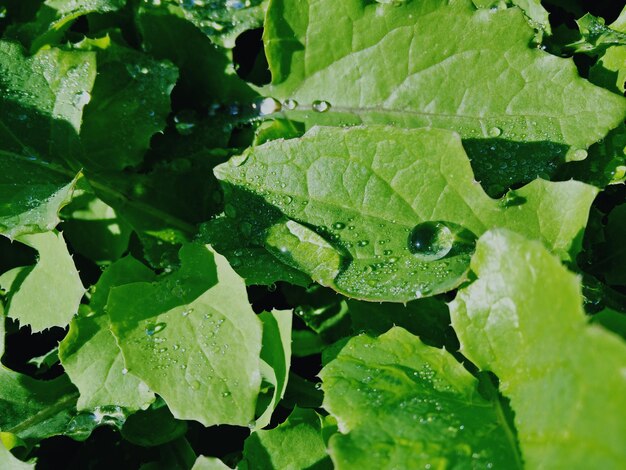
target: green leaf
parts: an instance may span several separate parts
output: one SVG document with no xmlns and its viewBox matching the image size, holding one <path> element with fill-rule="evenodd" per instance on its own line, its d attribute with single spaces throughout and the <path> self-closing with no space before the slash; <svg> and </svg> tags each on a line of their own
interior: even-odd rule
<svg viewBox="0 0 626 470">
<path fill-rule="evenodd" d="M 261 313 L 259 317 L 263 324 L 263 333 L 261 355 L 261 372 L 264 380 L 272 386 L 269 402 L 263 412 L 250 427 L 252 430 L 265 428 L 270 422 L 274 410 L 285 393 L 289 373 L 291 357 L 291 345 L 292 311 L 274 311 Z M 256 409 L 264 401 L 260 399 Z"/>
<path fill-rule="evenodd" d="M 127 250 L 132 230 L 129 224 L 118 216 L 115 210 L 94 195 L 91 189 L 73 195 L 71 203 L 62 210 L 64 235 L 75 251 L 100 264 L 110 263 L 120 258 Z"/>
<path fill-rule="evenodd" d="M 626 90 L 626 43 L 622 41 L 622 45 L 613 45 L 607 48 L 599 58 L 597 63 L 592 66 L 589 72 L 589 79 L 594 83 L 616 92 L 623 94 Z M 618 32 L 622 34 L 622 38 L 626 37 L 626 6 L 616 21 L 610 25 L 610 31 Z M 609 33 L 609 38 L 613 35 Z"/>
<path fill-rule="evenodd" d="M 112 323 L 112 330 L 123 353 L 127 370 L 142 380 L 165 400 L 175 417 L 179 419 L 194 419 L 207 426 L 215 424 L 231 424 L 246 425 L 254 419 L 255 405 L 261 381 L 260 365 L 261 337 L 261 324 L 248 303 L 244 283 L 228 265 L 225 259 L 206 246 L 187 244 L 180 250 L 181 269 L 154 282 L 140 282 L 112 288 L 106 308 Z"/>
<path fill-rule="evenodd" d="M 193 466 L 191 470 L 226 470 L 230 468 L 226 465 L 219 459 L 214 457 L 199 456 Z"/>
<path fill-rule="evenodd" d="M 7 316 L 19 321 L 21 325 L 30 325 L 34 333 L 56 326 L 65 327 L 78 311 L 78 307 L 85 291 L 72 258 L 69 253 L 63 237 L 60 233 L 47 232 L 41 234 L 23 235 L 19 241 L 37 250 L 39 254 L 39 261 L 34 267 L 16 268 L 0 276 L 0 286 L 9 292 L 7 311 Z"/>
<path fill-rule="evenodd" d="M 73 156 L 79 153 L 77 136 L 80 130 L 83 109 L 89 100 L 96 73 L 95 54 L 91 52 L 77 51 L 64 51 L 54 48 L 43 50 L 32 56 L 26 56 L 22 47 L 18 44 L 0 40 L 0 149 L 34 160 L 38 157 L 44 160 L 60 159 L 66 161 L 73 161 Z"/>
<path fill-rule="evenodd" d="M 595 269 L 603 273 L 609 285 L 626 285 L 626 272 L 624 268 L 626 261 L 626 248 L 624 245 L 624 240 L 626 236 L 626 204 L 622 204 L 613 209 L 608 216 L 608 221 L 606 225 L 604 234 L 605 240 L 601 250 L 602 256 L 595 263 Z"/>
<path fill-rule="evenodd" d="M 527 18 L 529 23 L 533 28 L 545 31 L 549 36 L 551 33 L 551 28 L 548 17 L 549 15 L 548 11 L 542 6 L 540 0 L 509 0 L 505 2 L 502 0 L 472 0 L 475 6 L 479 8 L 501 8 L 506 7 L 507 4 L 519 7 L 524 13 Z"/>
<path fill-rule="evenodd" d="M 124 438 L 134 444 L 146 447 L 152 447 L 164 444 L 175 440 L 185 435 L 187 431 L 187 424 L 183 421 L 176 420 L 162 400 L 159 400 L 145 411 L 140 411 L 130 416 L 126 421 L 121 431 Z"/>
<path fill-rule="evenodd" d="M 201 225 L 198 240 L 204 243 L 209 243 L 217 249 L 221 254 L 227 258 L 232 267 L 245 281 L 247 285 L 270 285 L 279 281 L 284 281 L 301 286 L 307 286 L 312 282 L 309 276 L 279 260 L 262 247 L 253 245 L 249 240 L 250 234 L 248 230 L 252 226 L 248 223 L 235 224 L 228 218 L 221 216 Z"/>
<path fill-rule="evenodd" d="M 63 367 L 80 392 L 77 406 L 79 410 L 89 410 L 97 407 L 110 406 L 118 406 L 130 411 L 144 409 L 155 399 L 154 395 L 142 381 L 128 373 L 120 350 L 110 329 L 109 318 L 105 312 L 106 304 L 110 290 L 115 287 L 136 282 L 152 281 L 155 277 L 151 270 L 131 257 L 126 257 L 111 265 L 102 275 L 96 285 L 88 310 L 81 313 L 72 320 L 68 334 L 60 344 L 59 354 Z"/>
<path fill-rule="evenodd" d="M 145 152 L 149 147 L 152 135 L 164 129 L 170 109 L 170 94 L 178 77 L 177 68 L 167 61 L 157 61 L 146 55 L 125 47 L 113 45 L 98 52 L 98 75 L 94 84 L 91 100 L 85 109 L 81 137 L 84 148 L 84 160 L 91 169 L 121 169 L 141 163 Z"/>
<path fill-rule="evenodd" d="M 322 434 L 322 418 L 314 410 L 295 408 L 285 422 L 270 430 L 261 430 L 253 433 L 245 441 L 242 461 L 239 466 L 242 470 L 250 470 L 259 469 L 268 470 L 272 469 L 291 470 L 313 468 L 321 470 L 333 468 L 328 456 Z"/>
<path fill-rule="evenodd" d="M 49 381 L 39 381 L 0 366 L 0 430 L 14 434 L 30 445 L 48 437 L 64 434 L 75 413 L 75 405 L 78 394 L 66 375 Z"/>
<path fill-rule="evenodd" d="M 32 462 L 30 463 L 23 462 L 13 456 L 0 439 L 0 467 L 6 470 L 27 470 L 35 468 L 35 463 Z"/>
<path fill-rule="evenodd" d="M 24 234 L 52 230 L 60 221 L 58 214 L 61 208 L 70 201 L 76 184 L 80 176 L 72 177 L 58 167 L 44 163 L 36 157 L 27 157 L 0 150 L 0 221 L 0 233 L 10 239 L 14 239 Z M 0 134 L 3 126 L 0 121 Z"/>
<path fill-rule="evenodd" d="M 503 156 L 526 162 L 529 149 L 536 150 L 529 161 L 550 173 L 550 163 L 539 158 L 576 159 L 585 158 L 584 150 L 625 119 L 626 100 L 594 86 L 579 77 L 571 59 L 558 58 L 530 45 L 534 35 L 520 10 L 513 8 L 501 10 L 475 10 L 470 0 L 433 0 L 404 2 L 397 6 L 352 0 L 342 2 L 339 10 L 335 1 L 272 0 L 267 13 L 264 37 L 266 53 L 272 75 L 272 84 L 265 93 L 281 100 L 294 99 L 300 106 L 284 112 L 288 117 L 311 124 L 392 124 L 404 127 L 432 126 L 456 130 L 465 139 L 480 139 L 479 148 L 472 149 L 471 158 L 480 157 L 485 164 L 504 163 Z M 517 142 L 503 154 L 500 143 Z M 533 169 L 517 181 L 530 181 Z"/>
<path fill-rule="evenodd" d="M 611 46 L 626 46 L 626 33 L 605 26 L 603 18 L 599 18 L 587 13 L 577 21 L 582 38 L 580 41 L 569 46 L 576 52 L 591 53 L 597 53 L 602 51 Z"/>
<path fill-rule="evenodd" d="M 398 327 L 377 338 L 361 335 L 352 338 L 333 361 L 327 364 L 320 374 L 325 395 L 323 407 L 337 419 L 340 433 L 330 438 L 329 449 L 335 468 L 522 468 L 514 437 L 505 420 L 498 402 L 485 400 L 478 392 L 478 381 L 445 351 L 424 345 L 417 337 Z"/>
<path fill-rule="evenodd" d="M 162 0 L 158 2 L 144 2 L 141 8 L 154 14 L 162 14 L 166 12 L 184 18 L 195 26 L 215 43 L 226 48 L 233 48 L 237 37 L 246 30 L 257 28 L 261 26 L 263 22 L 266 0 L 210 0 L 197 2 L 193 0 Z"/>
<path fill-rule="evenodd" d="M 178 2 L 162 1 L 160 7 L 143 3 L 138 12 L 138 24 L 145 47 L 155 58 L 171 60 L 180 70 L 180 79 L 177 84 L 174 94 L 178 99 L 183 99 L 188 106 L 196 108 L 200 105 L 210 105 L 216 103 L 250 102 L 257 94 L 246 83 L 237 76 L 229 52 L 215 46 L 211 40 L 199 29 L 194 26 L 195 21 L 189 21 L 190 10 L 178 6 Z M 211 5 L 225 2 L 212 0 Z M 262 16 L 257 24 L 262 24 Z"/>
<path fill-rule="evenodd" d="M 4 307 L 1 301 L 0 304 L 0 360 L 4 354 L 5 350 L 5 326 L 6 320 L 4 308 Z M 0 289 L 2 288 L 0 285 Z"/>
<path fill-rule="evenodd" d="M 46 0 L 37 12 L 36 18 L 32 22 L 24 24 L 12 29 L 9 34 L 17 37 L 30 46 L 31 52 L 35 52 L 46 45 L 55 44 L 61 40 L 65 32 L 75 20 L 82 16 L 93 13 L 105 13 L 119 10 L 126 4 L 126 0 L 88 0 L 84 1 L 68 0 Z"/>
<path fill-rule="evenodd" d="M 479 279 L 460 291 L 451 307 L 452 323 L 461 341 L 461 352 L 480 368 L 491 371 L 499 377 L 501 391 L 511 402 L 523 458 L 528 468 L 619 468 L 626 457 L 626 424 L 621 398 L 626 392 L 626 344 L 615 335 L 595 325 L 589 325 L 584 313 L 579 277 L 568 271 L 540 244 L 505 230 L 493 230 L 479 240 L 471 267 Z"/>
<path fill-rule="evenodd" d="M 453 289 L 463 280 L 473 248 L 473 238 L 491 227 L 507 227 L 541 241 L 566 260 L 579 250 L 578 236 L 585 225 L 590 205 L 598 190 L 574 181 L 555 183 L 538 180 L 497 200 L 489 198 L 473 179 L 470 165 L 457 134 L 436 129 L 407 130 L 378 126 L 342 129 L 326 127 L 313 129 L 300 139 L 273 141 L 251 149 L 228 163 L 216 167 L 215 174 L 223 183 L 226 194 L 226 214 L 230 212 L 257 245 L 263 245 L 283 262 L 308 274 L 315 280 L 349 296 L 363 299 L 401 302 Z M 418 239 L 432 239 L 415 252 L 416 233 Z"/>
</svg>

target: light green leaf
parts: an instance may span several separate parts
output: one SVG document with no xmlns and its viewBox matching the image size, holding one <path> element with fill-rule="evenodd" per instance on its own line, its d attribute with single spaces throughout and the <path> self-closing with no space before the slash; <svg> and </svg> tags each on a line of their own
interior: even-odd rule
<svg viewBox="0 0 626 470">
<path fill-rule="evenodd" d="M 110 330 L 109 319 L 105 312 L 106 304 L 110 290 L 121 285 L 144 281 L 149 282 L 155 278 L 154 273 L 138 261 L 131 257 L 126 257 L 113 264 L 103 273 L 95 287 L 87 312 L 82 312 L 72 320 L 68 334 L 60 344 L 59 354 L 63 367 L 70 378 L 80 391 L 80 395 L 77 406 L 79 410 L 89 410 L 97 407 L 110 406 L 118 406 L 130 411 L 144 409 L 155 399 L 154 395 L 143 382 L 127 371 L 122 354 Z"/>
<path fill-rule="evenodd" d="M 215 168 L 215 174 L 223 183 L 226 194 L 226 213 L 233 213 L 239 226 L 245 226 L 253 242 L 264 246 L 285 263 L 310 275 L 317 281 L 349 296 L 363 299 L 401 302 L 453 289 L 463 280 L 473 248 L 473 239 L 491 227 L 507 227 L 541 241 L 566 260 L 580 249 L 577 237 L 585 225 L 590 205 L 598 190 L 575 181 L 556 183 L 538 180 L 497 200 L 491 199 L 473 179 L 470 165 L 457 134 L 445 130 L 431 129 L 409 130 L 378 126 L 345 128 L 314 128 L 299 139 L 267 142 Z"/>
<path fill-rule="evenodd" d="M 6 41 L 0 41 L 0 149 L 20 155 L 30 160 L 34 160 L 38 157 L 44 160 L 60 159 L 66 161 L 73 161 L 73 157 L 79 152 L 77 136 L 80 130 L 83 109 L 89 100 L 96 73 L 95 54 L 91 52 L 75 51 L 64 51 L 54 48 L 43 50 L 32 56 L 26 56 L 22 47 L 18 44 Z"/>
<path fill-rule="evenodd" d="M 36 157 L 27 157 L 0 150 L 0 218 L 0 234 L 12 239 L 27 233 L 48 231 L 53 229 L 60 221 L 58 214 L 61 208 L 70 201 L 77 181 L 80 175 L 73 178 L 64 171 L 55 166 L 44 163 Z M 0 121 L 0 134 L 2 131 L 2 125 Z"/>
<path fill-rule="evenodd" d="M 30 445 L 48 437 L 64 434 L 75 413 L 75 405 L 78 394 L 66 375 L 47 381 L 39 381 L 0 366 L 0 430 L 14 434 Z"/>
<path fill-rule="evenodd" d="M 40 234 L 23 235 L 19 241 L 37 250 L 39 254 L 39 261 L 34 267 L 16 268 L 0 276 L 0 286 L 9 292 L 7 311 L 7 316 L 19 321 L 21 325 L 30 325 L 34 333 L 56 326 L 65 327 L 78 311 L 78 307 L 85 291 L 72 258 L 69 253 L 62 234 L 50 232 Z"/>
<path fill-rule="evenodd" d="M 472 0 L 474 4 L 479 8 L 491 8 L 506 7 L 507 5 L 513 5 L 519 7 L 524 13 L 528 20 L 530 25 L 536 29 L 545 31 L 547 34 L 551 34 L 551 28 L 548 17 L 549 15 L 548 11 L 542 6 L 540 0 Z"/>
<path fill-rule="evenodd" d="M 285 393 L 289 373 L 291 357 L 291 345 L 292 311 L 285 311 L 274 310 L 270 312 L 263 312 L 259 316 L 263 324 L 263 332 L 261 356 L 261 372 L 264 380 L 272 385 L 268 404 L 263 412 L 255 422 L 251 429 L 262 429 L 269 424 L 274 410 Z"/>
<path fill-rule="evenodd" d="M 85 109 L 81 137 L 84 148 L 84 161 L 93 169 L 121 169 L 141 163 L 145 152 L 149 147 L 151 135 L 164 129 L 170 109 L 170 94 L 178 77 L 178 69 L 169 62 L 154 60 L 149 56 L 124 47 L 114 45 L 98 52 L 98 75 L 94 84 L 91 100 Z"/>
<path fill-rule="evenodd" d="M 248 302 L 244 282 L 230 268 L 225 259 L 207 246 L 187 244 L 180 251 L 181 266 L 179 270 L 152 283 L 140 282 L 113 288 L 110 293 L 107 308 L 112 324 L 112 330 L 122 351 L 127 369 L 147 384 L 151 390 L 163 397 L 176 418 L 197 420 L 206 426 L 217 424 L 231 424 L 246 425 L 254 419 L 255 405 L 261 381 L 260 365 L 261 337 L 261 325 Z"/>
<path fill-rule="evenodd" d="M 23 462 L 13 456 L 0 439 L 0 467 L 6 470 L 27 470 L 36 468 L 34 462 L 29 463 Z"/>
<path fill-rule="evenodd" d="M 191 470 L 226 470 L 231 468 L 223 463 L 220 459 L 213 457 L 199 456 L 193 466 Z"/>
<path fill-rule="evenodd" d="M 24 42 L 30 45 L 31 52 L 35 52 L 46 45 L 55 44 L 61 40 L 65 32 L 78 17 L 93 13 L 106 13 L 119 10 L 126 4 L 126 0 L 46 0 L 38 11 L 35 19 L 31 22 L 9 29 L 9 35 L 18 37 Z"/>
<path fill-rule="evenodd" d="M 273 469 L 286 470 L 295 470 L 313 468 L 320 470 L 325 469 L 332 469 L 332 465 L 328 458 L 324 441 L 322 437 L 322 419 L 314 410 L 295 408 L 285 422 L 270 430 L 261 430 L 253 433 L 245 440 L 243 455 L 243 460 L 238 467 L 242 470 L 269 470 Z"/>
<path fill-rule="evenodd" d="M 528 468 L 621 468 L 626 458 L 626 421 L 621 397 L 626 396 L 626 344 L 615 335 L 596 325 L 589 325 L 583 309 L 580 281 L 577 276 L 569 272 L 540 244 L 504 229 L 487 232 L 479 241 L 471 266 L 479 279 L 460 291 L 451 307 L 452 323 L 461 341 L 461 352 L 481 369 L 491 371 L 499 377 L 501 391 L 511 402 L 523 458 Z"/>
<path fill-rule="evenodd" d="M 397 6 L 352 0 L 342 1 L 340 7 L 332 0 L 272 0 L 269 5 L 265 24 L 264 43 L 273 81 L 265 93 L 280 100 L 292 99 L 300 104 L 293 110 L 283 110 L 288 117 L 311 124 L 392 124 L 404 127 L 432 126 L 456 130 L 465 139 L 481 139 L 469 148 L 471 159 L 481 159 L 483 164 L 505 163 L 509 158 L 532 165 L 515 176 L 518 181 L 530 181 L 537 166 L 551 172 L 550 161 L 585 158 L 584 150 L 621 122 L 626 111 L 626 101 L 581 79 L 572 60 L 558 58 L 530 45 L 535 33 L 528 25 L 521 11 L 515 8 L 476 11 L 470 0 L 430 0 L 405 2 Z M 532 157 L 525 155 L 533 149 Z"/>
<path fill-rule="evenodd" d="M 334 359 L 325 366 L 320 375 L 323 381 L 324 399 L 323 407 L 337 419 L 340 433 L 330 437 L 329 450 L 336 469 L 369 468 L 522 468 L 512 431 L 508 427 L 497 399 L 489 402 L 478 393 L 478 381 L 446 351 L 426 346 L 416 337 L 399 327 L 395 327 L 377 339 L 362 335 L 353 337 Z"/>
</svg>

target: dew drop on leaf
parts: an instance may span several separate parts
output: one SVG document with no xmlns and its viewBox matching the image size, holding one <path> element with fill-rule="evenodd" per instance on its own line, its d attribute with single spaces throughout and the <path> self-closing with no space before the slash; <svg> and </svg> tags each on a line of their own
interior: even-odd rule
<svg viewBox="0 0 626 470">
<path fill-rule="evenodd" d="M 415 226 L 409 234 L 407 243 L 408 249 L 413 255 L 422 261 L 433 261 L 441 259 L 449 253 L 453 246 L 455 237 L 451 229 L 445 224 L 441 222 L 425 222 Z"/>
<path fill-rule="evenodd" d="M 256 106 L 258 110 L 260 116 L 264 116 L 272 114 L 281 111 L 281 106 L 280 102 L 273 98 L 269 97 L 261 100 Z"/>
<path fill-rule="evenodd" d="M 296 101 L 292 99 L 286 99 L 283 103 L 284 108 L 288 110 L 292 110 L 296 109 L 298 105 L 297 101 Z"/>
<path fill-rule="evenodd" d="M 145 331 L 148 336 L 152 336 L 162 331 L 167 326 L 166 323 L 160 322 L 158 323 L 152 323 L 148 324 L 145 330 Z"/>
<path fill-rule="evenodd" d="M 328 102 L 323 100 L 315 100 L 312 104 L 312 109 L 316 112 L 322 113 L 328 111 L 332 105 Z"/>
<path fill-rule="evenodd" d="M 502 130 L 500 128 L 496 127 L 493 127 L 489 129 L 489 136 L 492 137 L 498 137 L 502 134 Z"/>
<path fill-rule="evenodd" d="M 581 161 L 588 157 L 588 152 L 584 149 L 576 149 L 572 154 L 571 159 L 574 161 Z"/>
</svg>

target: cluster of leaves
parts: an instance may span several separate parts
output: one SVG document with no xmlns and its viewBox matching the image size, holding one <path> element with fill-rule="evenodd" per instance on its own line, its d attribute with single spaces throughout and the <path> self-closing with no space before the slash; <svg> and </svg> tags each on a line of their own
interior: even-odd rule
<svg viewBox="0 0 626 470">
<path fill-rule="evenodd" d="M 626 458 L 626 417 L 621 397 L 626 396 L 626 151 L 626 9 L 620 14 L 610 1 L 590 12 L 578 1 L 546 0 L 4 0 L 0 6 L 0 468 L 282 469 L 327 468 L 622 468 Z"/>
</svg>

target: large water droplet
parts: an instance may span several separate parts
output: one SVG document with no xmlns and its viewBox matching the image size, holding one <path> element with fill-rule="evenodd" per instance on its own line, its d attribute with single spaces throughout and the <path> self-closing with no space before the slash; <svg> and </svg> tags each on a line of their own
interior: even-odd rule
<svg viewBox="0 0 626 470">
<path fill-rule="evenodd" d="M 332 105 L 328 102 L 323 100 L 315 100 L 312 104 L 312 109 L 316 112 L 318 112 L 322 113 L 328 111 Z"/>
<path fill-rule="evenodd" d="M 584 149 L 578 149 L 573 152 L 571 156 L 571 160 L 576 161 L 581 161 L 588 157 L 588 152 Z"/>
<path fill-rule="evenodd" d="M 455 237 L 451 229 L 445 224 L 441 222 L 425 222 L 415 226 L 409 234 L 407 243 L 408 249 L 413 255 L 423 261 L 433 261 L 438 260 L 444 257 L 449 253 L 453 246 Z"/>
</svg>

